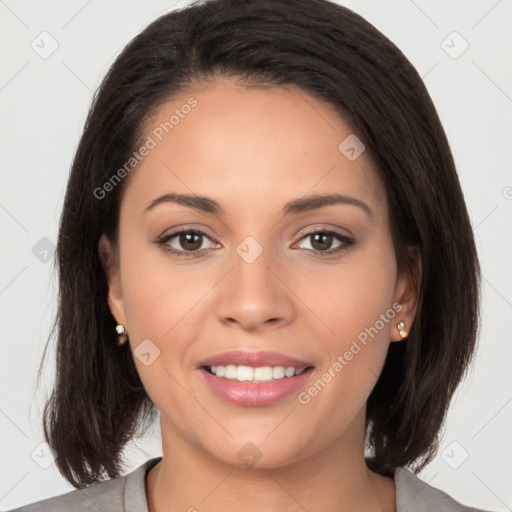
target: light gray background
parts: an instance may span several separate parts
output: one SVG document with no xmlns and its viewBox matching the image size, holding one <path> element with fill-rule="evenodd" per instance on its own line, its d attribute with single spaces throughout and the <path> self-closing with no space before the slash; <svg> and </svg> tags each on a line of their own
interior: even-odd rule
<svg viewBox="0 0 512 512">
<path fill-rule="evenodd" d="M 27 1 L 0 0 L 0 106 L 1 114 L 0 207 L 1 242 L 0 299 L 2 356 L 0 360 L 1 391 L 0 412 L 1 445 L 0 506 L 3 510 L 73 490 L 59 474 L 43 441 L 41 423 L 42 405 L 52 383 L 53 351 L 50 355 L 43 389 L 35 390 L 35 374 L 56 305 L 55 277 L 51 273 L 51 252 L 45 253 L 49 241 L 39 242 L 44 236 L 55 244 L 67 175 L 93 92 L 120 49 L 155 17 L 188 2 L 108 0 Z M 512 510 L 512 386 L 510 328 L 512 309 L 512 276 L 509 269 L 512 253 L 512 178 L 511 165 L 512 91 L 511 50 L 512 4 L 511 0 L 447 1 L 407 0 L 385 1 L 340 1 L 365 17 L 397 44 L 422 75 L 438 110 L 453 151 L 471 217 L 483 268 L 483 304 L 479 351 L 469 379 L 460 387 L 449 413 L 438 456 L 419 476 L 466 504 L 499 511 Z M 126 447 L 131 471 L 147 459 L 161 454 L 158 425 L 137 444 Z M 50 51 L 54 39 L 59 46 L 53 54 L 43 59 L 39 53 Z M 464 47 L 464 39 L 470 46 L 459 57 L 454 58 Z"/>
</svg>

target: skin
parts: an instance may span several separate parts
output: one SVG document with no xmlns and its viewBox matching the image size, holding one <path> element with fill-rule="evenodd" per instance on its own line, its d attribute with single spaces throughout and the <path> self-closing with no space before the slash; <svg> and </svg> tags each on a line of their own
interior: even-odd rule
<svg viewBox="0 0 512 512">
<path fill-rule="evenodd" d="M 112 244 L 104 236 L 99 243 L 109 281 L 109 304 L 115 319 L 126 327 L 132 351 L 147 338 L 161 353 L 148 367 L 134 357 L 142 382 L 161 415 L 163 460 L 147 475 L 146 488 L 149 511 L 253 511 L 356 510 L 395 511 L 395 481 L 372 472 L 364 464 L 365 404 L 383 367 L 389 343 L 401 339 L 396 324 L 402 319 L 409 328 L 415 316 L 417 291 L 409 273 L 398 271 L 390 230 L 385 190 L 368 151 L 350 162 L 337 147 L 353 131 L 327 104 L 295 88 L 246 89 L 232 79 L 220 78 L 209 85 L 193 88 L 161 106 L 146 127 L 146 136 L 193 95 L 199 104 L 150 151 L 130 177 L 121 202 L 118 262 Z M 304 389 L 313 384 L 350 346 L 360 332 L 372 325 L 396 302 L 403 308 L 306 406 L 298 402 L 296 393 L 274 404 L 261 407 L 244 407 L 221 400 L 204 383 L 197 364 L 208 356 L 235 349 L 272 350 L 313 363 L 315 368 Z M 336 192 L 357 198 L 371 208 L 371 217 L 357 205 L 337 204 L 286 216 L 280 212 L 286 202 L 306 196 Z M 215 215 L 166 201 L 145 212 L 145 208 L 157 197 L 171 192 L 206 196 L 217 201 L 225 213 Z M 353 237 L 357 242 L 340 253 L 324 256 L 307 230 L 314 228 Z M 199 251 L 186 252 L 178 236 L 159 247 L 154 241 L 177 228 L 198 229 L 206 233 Z M 253 263 L 246 263 L 235 250 L 248 235 L 254 238 L 264 251 Z M 257 465 L 248 468 L 236 455 L 250 441 L 262 453 Z M 188 254 L 182 258 L 165 251 L 167 245 Z M 327 250 L 341 246 L 335 237 Z"/>
</svg>

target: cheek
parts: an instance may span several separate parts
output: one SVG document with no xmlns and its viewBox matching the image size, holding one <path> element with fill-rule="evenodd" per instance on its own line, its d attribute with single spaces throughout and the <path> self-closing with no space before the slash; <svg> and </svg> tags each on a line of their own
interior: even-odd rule
<svg viewBox="0 0 512 512">
<path fill-rule="evenodd" d="M 168 401 L 179 403 L 181 407 L 187 407 L 189 397 L 181 395 L 180 386 L 176 386 L 176 379 L 186 364 L 191 340 L 195 335 L 194 329 L 199 328 L 193 320 L 194 307 L 207 291 L 207 283 L 202 284 L 193 274 L 192 266 L 181 266 L 171 265 L 161 250 L 141 239 L 131 238 L 132 234 L 126 234 L 125 239 L 121 241 L 121 268 L 123 300 L 131 345 L 137 370 L 148 394 L 159 409 L 164 410 L 172 405 Z"/>
<path fill-rule="evenodd" d="M 127 319 L 131 332 L 139 338 L 151 338 L 162 341 L 187 314 L 194 306 L 208 288 L 208 283 L 199 278 L 192 265 L 185 264 L 181 265 L 172 264 L 162 249 L 154 246 L 148 241 L 129 233 L 121 243 L 121 252 L 122 256 L 121 267 L 123 300 Z"/>
<path fill-rule="evenodd" d="M 330 334 L 326 339 L 331 339 L 330 348 L 338 350 L 343 348 L 345 344 L 376 324 L 380 333 L 373 338 L 381 337 L 388 340 L 390 324 L 389 317 L 382 326 L 381 315 L 395 315 L 393 311 L 389 311 L 392 306 L 396 280 L 396 266 L 393 248 L 384 238 L 380 243 L 373 242 L 370 247 L 348 254 L 341 265 L 311 265 L 303 271 L 296 289 L 300 289 L 299 295 Z"/>
<path fill-rule="evenodd" d="M 308 279 L 301 282 L 304 303 L 311 305 L 315 317 L 310 324 L 315 327 L 319 341 L 317 346 L 324 354 L 323 363 L 310 387 L 300 397 L 299 402 L 315 411 L 315 418 L 331 417 L 330 427 L 323 426 L 326 436 L 335 436 L 346 422 L 353 418 L 365 403 L 376 383 L 386 357 L 389 344 L 389 330 L 398 317 L 397 309 L 392 307 L 396 275 L 396 263 L 392 247 L 383 240 L 381 244 L 375 244 L 375 250 L 363 251 L 346 259 L 346 263 L 337 267 L 309 269 Z"/>
<path fill-rule="evenodd" d="M 194 341 L 200 338 L 206 324 L 205 314 L 210 316 L 213 309 L 210 292 L 219 278 L 212 266 L 206 263 L 199 268 L 195 265 L 170 261 L 170 257 L 160 248 L 156 247 L 136 233 L 127 232 L 121 242 L 121 267 L 123 303 L 128 326 L 130 342 L 139 374 L 147 391 L 155 403 L 161 404 L 166 398 L 160 394 L 176 387 L 172 376 L 182 375 L 192 369 L 192 363 L 198 359 L 194 354 Z M 143 358 L 138 355 L 149 353 L 150 364 L 146 365 Z"/>
<path fill-rule="evenodd" d="M 323 399 L 315 400 L 315 407 L 319 410 L 342 404 L 341 410 L 336 406 L 331 411 L 339 410 L 343 421 L 346 413 L 357 410 L 363 405 L 374 386 L 382 369 L 389 345 L 390 330 L 399 315 L 393 305 L 396 277 L 396 266 L 394 250 L 391 241 L 383 237 L 373 241 L 369 246 L 346 257 L 342 265 L 332 266 L 315 266 L 302 273 L 300 288 L 304 303 L 310 306 L 315 316 L 310 324 L 315 327 L 319 339 L 318 348 L 324 352 L 325 357 L 315 382 L 321 381 L 305 398 L 322 395 Z"/>
</svg>

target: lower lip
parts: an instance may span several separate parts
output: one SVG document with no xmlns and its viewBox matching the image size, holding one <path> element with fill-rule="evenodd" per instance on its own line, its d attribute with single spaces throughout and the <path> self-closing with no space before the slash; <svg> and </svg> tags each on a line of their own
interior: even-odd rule
<svg viewBox="0 0 512 512">
<path fill-rule="evenodd" d="M 200 369 L 210 389 L 220 397 L 234 404 L 244 406 L 263 406 L 273 404 L 302 388 L 314 368 L 310 367 L 299 375 L 291 377 L 286 377 L 278 380 L 258 383 L 250 382 L 242 382 L 235 379 L 229 379 L 222 377 L 218 377 L 210 373 L 204 368 Z"/>
</svg>

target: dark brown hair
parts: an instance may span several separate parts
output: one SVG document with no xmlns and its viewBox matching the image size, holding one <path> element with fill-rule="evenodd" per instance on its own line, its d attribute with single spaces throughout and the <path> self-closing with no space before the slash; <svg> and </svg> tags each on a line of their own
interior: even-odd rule
<svg viewBox="0 0 512 512">
<path fill-rule="evenodd" d="M 57 253 L 60 289 L 57 320 L 56 383 L 44 409 L 44 432 L 47 441 L 57 453 L 56 463 L 63 476 L 76 488 L 119 476 L 123 470 L 121 452 L 126 443 L 158 413 L 141 383 L 128 343 L 120 348 L 116 344 L 115 322 L 107 303 L 107 282 L 98 251 L 98 242 L 103 232 L 113 241 L 117 240 L 119 206 L 126 180 L 99 200 L 94 193 L 125 163 L 140 143 L 143 125 L 156 107 L 194 84 L 208 83 L 219 76 L 235 77 L 248 86 L 293 86 L 328 103 L 352 127 L 376 162 L 387 192 L 393 241 L 399 266 L 410 264 L 407 246 L 417 247 L 421 253 L 422 271 L 417 313 L 407 341 L 391 343 L 384 369 L 367 402 L 367 466 L 380 474 L 391 475 L 394 467 L 407 465 L 417 472 L 436 455 L 439 435 L 451 398 L 473 357 L 478 327 L 479 267 L 472 231 L 451 152 L 436 110 L 418 73 L 398 48 L 368 22 L 350 10 L 325 0 L 212 0 L 193 3 L 187 7 L 161 16 L 127 45 L 106 75 L 93 101 L 71 169 L 60 226 Z"/>
</svg>

